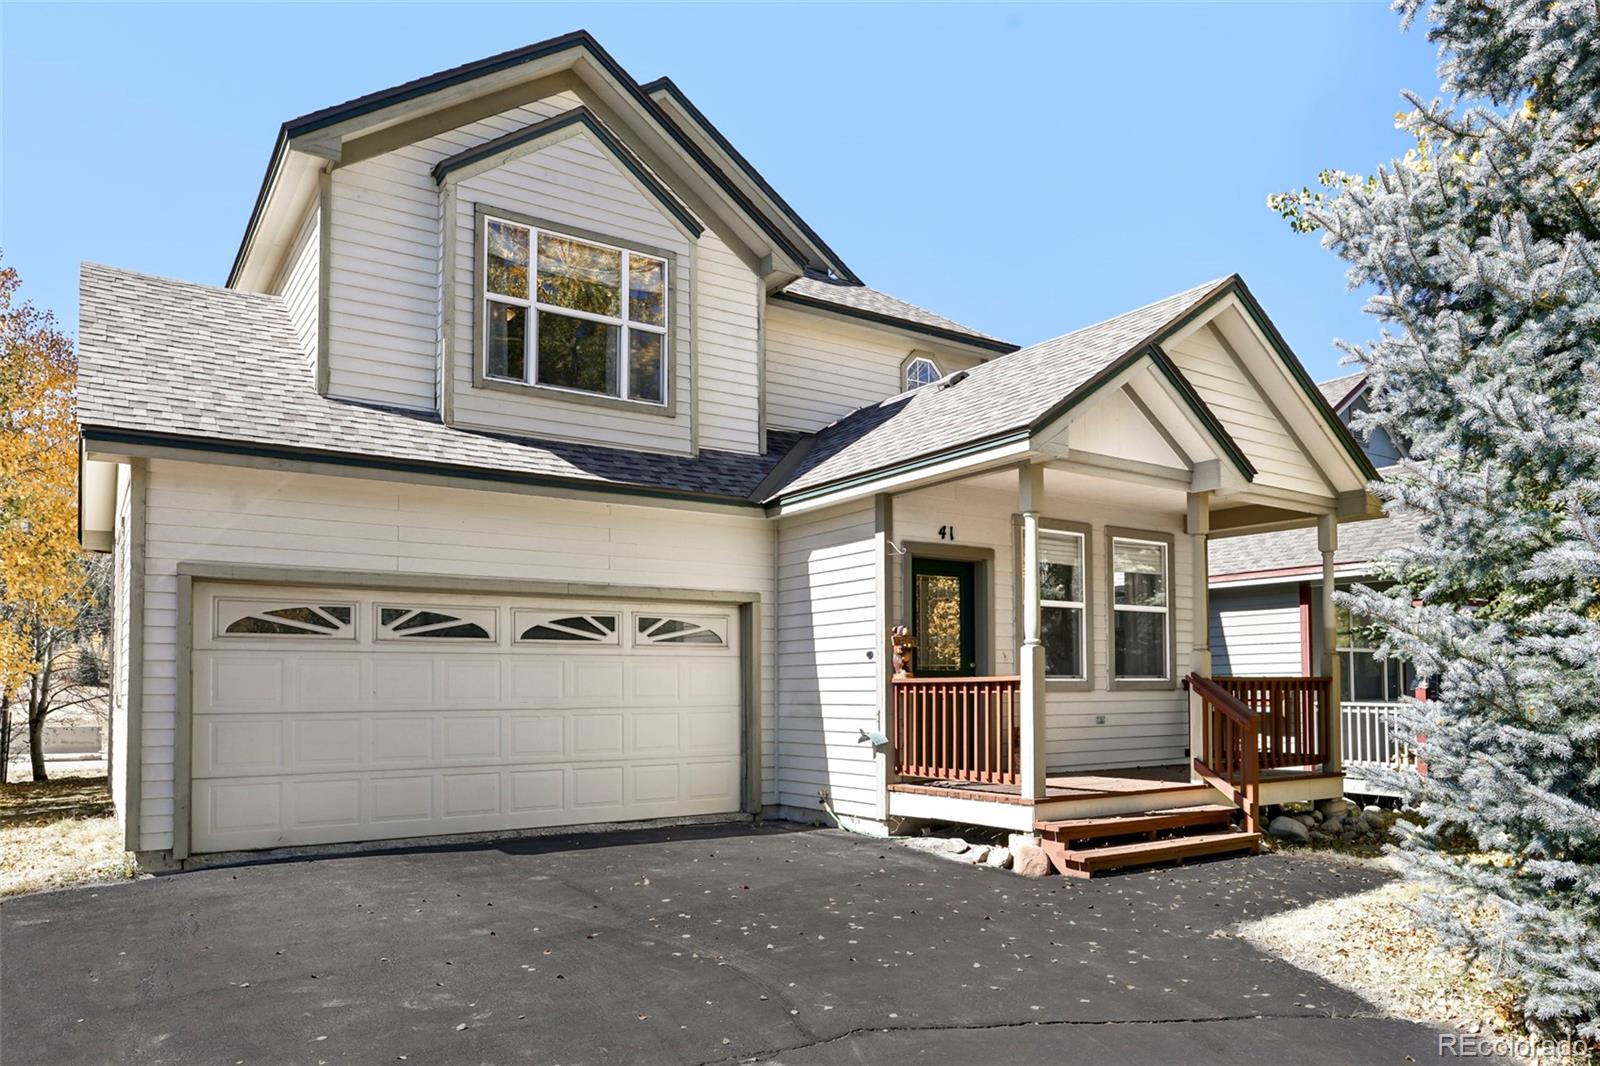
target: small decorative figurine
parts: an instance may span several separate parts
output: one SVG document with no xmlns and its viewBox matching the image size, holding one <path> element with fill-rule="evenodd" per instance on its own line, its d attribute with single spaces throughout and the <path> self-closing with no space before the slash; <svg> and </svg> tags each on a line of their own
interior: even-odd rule
<svg viewBox="0 0 1600 1066">
<path fill-rule="evenodd" d="M 912 651 L 917 647 L 917 640 L 906 625 L 900 624 L 892 627 L 889 634 L 893 652 L 892 664 L 895 678 L 908 678 L 912 676 Z"/>
</svg>

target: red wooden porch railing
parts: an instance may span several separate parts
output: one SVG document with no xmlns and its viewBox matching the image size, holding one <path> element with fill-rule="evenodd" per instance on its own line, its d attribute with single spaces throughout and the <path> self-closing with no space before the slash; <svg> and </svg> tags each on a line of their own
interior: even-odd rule
<svg viewBox="0 0 1600 1066">
<path fill-rule="evenodd" d="M 1007 784 L 1020 784 L 1020 677 L 972 677 L 968 678 L 898 678 L 891 681 L 894 771 L 901 776 L 944 780 Z"/>
<path fill-rule="evenodd" d="M 1191 672 L 1184 683 L 1201 705 L 1201 744 L 1194 758 L 1194 769 L 1198 775 L 1231 799 L 1244 813 L 1246 831 L 1259 832 L 1259 764 L 1260 715 L 1244 704 L 1216 681 Z"/>
<path fill-rule="evenodd" d="M 1268 677 L 1218 676 L 1210 679 L 1260 716 L 1260 767 L 1264 770 L 1323 765 L 1327 762 L 1330 748 L 1331 677 Z"/>
</svg>

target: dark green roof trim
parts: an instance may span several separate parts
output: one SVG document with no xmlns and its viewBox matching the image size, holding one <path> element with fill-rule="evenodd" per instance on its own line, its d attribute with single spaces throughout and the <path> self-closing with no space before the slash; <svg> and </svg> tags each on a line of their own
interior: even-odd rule
<svg viewBox="0 0 1600 1066">
<path fill-rule="evenodd" d="M 1020 350 L 1019 346 L 1008 342 L 977 337 L 957 331 L 949 330 L 867 310 L 815 299 L 794 293 L 778 291 L 769 294 L 768 300 L 789 303 L 911 331 L 965 346 L 979 348 L 1001 354 L 1007 354 Z"/>
<path fill-rule="evenodd" d="M 1159 344 L 1230 295 L 1237 295 L 1247 314 L 1269 342 L 1271 348 L 1291 374 L 1357 467 L 1368 480 L 1382 480 L 1380 475 L 1351 433 L 1328 404 L 1292 350 L 1251 293 L 1240 276 L 1235 274 L 1188 312 L 1166 327 L 1154 341 Z"/>
<path fill-rule="evenodd" d="M 1011 431 L 957 447 L 927 454 L 789 495 L 781 494 L 772 502 L 778 504 L 792 504 L 850 489 L 880 480 L 888 473 L 899 474 L 916 471 L 940 463 L 959 459 L 994 448 L 1027 441 L 1032 434 L 1028 429 Z"/>
<path fill-rule="evenodd" d="M 641 86 L 642 91 L 651 96 L 658 92 L 663 92 L 672 98 L 695 122 L 706 134 L 771 200 L 783 214 L 830 258 L 843 276 L 852 281 L 860 282 L 838 256 L 816 232 L 787 202 L 689 99 L 669 77 L 663 76 Z"/>
<path fill-rule="evenodd" d="M 1158 345 L 1151 345 L 1148 350 L 1154 364 L 1178 393 L 1235 466 L 1245 477 L 1247 481 L 1253 482 L 1258 472 L 1236 441 L 1205 403 L 1182 372 Z"/>
<path fill-rule="evenodd" d="M 436 183 L 442 183 L 453 172 L 517 147 L 546 137 L 577 125 L 589 131 L 652 195 L 670 213 L 697 238 L 703 234 L 705 227 L 672 192 L 653 175 L 621 140 L 585 107 L 581 106 L 475 146 L 440 161 L 431 171 Z"/>
<path fill-rule="evenodd" d="M 1096 394 L 1100 388 L 1123 373 L 1141 359 L 1148 357 L 1178 393 L 1185 403 L 1240 473 L 1252 482 L 1258 472 L 1228 431 L 1220 423 L 1192 386 L 1156 343 L 1143 343 L 1101 370 L 1086 382 L 1034 420 L 1028 427 L 1030 434 L 1038 432 Z"/>
<path fill-rule="evenodd" d="M 726 506 L 757 508 L 761 506 L 747 497 L 655 488 L 586 479 L 496 471 L 482 468 L 310 449 L 283 447 L 176 434 L 153 433 L 83 425 L 80 430 L 82 441 L 103 444 L 169 448 L 211 454 L 236 455 L 284 461 L 295 461 L 360 469 L 371 469 L 528 487 L 560 488 L 631 497 L 710 503 Z"/>
<path fill-rule="evenodd" d="M 232 288 L 259 221 L 260 213 L 289 140 L 347 120 L 491 74 L 575 48 L 581 48 L 634 99 L 657 124 L 774 243 L 801 264 L 809 263 L 809 257 L 778 231 L 769 218 L 722 171 L 599 44 L 587 30 L 578 30 L 538 43 L 482 59 L 294 118 L 283 124 L 226 285 Z M 831 266 L 847 280 L 860 284 L 860 279 L 822 245 L 817 250 L 833 260 Z"/>
</svg>

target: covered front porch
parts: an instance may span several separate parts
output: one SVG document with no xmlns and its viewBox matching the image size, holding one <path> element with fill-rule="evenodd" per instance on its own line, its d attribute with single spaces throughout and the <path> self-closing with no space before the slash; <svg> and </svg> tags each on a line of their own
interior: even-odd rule
<svg viewBox="0 0 1600 1066">
<path fill-rule="evenodd" d="M 1333 708 L 1330 678 L 1203 678 L 1193 675 L 1185 681 L 1197 716 L 1199 753 L 1181 762 L 1096 769 L 1046 771 L 1040 790 L 1029 789 L 1022 767 L 1021 677 L 893 680 L 893 779 L 888 786 L 890 817 L 959 823 L 1029 833 L 1041 822 L 1122 815 L 1225 803 L 1237 809 L 1242 829 L 1258 832 L 1262 806 L 1339 797 L 1344 788 L 1343 770 L 1328 756 Z"/>
<path fill-rule="evenodd" d="M 1339 797 L 1343 791 L 1336 660 L 1323 662 L 1316 676 L 1216 677 L 1210 671 L 1207 555 L 1209 537 L 1254 531 L 1266 523 L 1316 524 L 1329 567 L 1337 535 L 1337 501 L 1274 500 L 1270 506 L 1241 487 L 1198 488 L 1192 468 L 1183 480 L 1145 468 L 1117 472 L 1081 455 L 1044 459 L 897 494 L 888 505 L 890 624 L 904 626 L 885 696 L 888 758 L 884 798 L 891 831 L 931 821 L 1051 838 L 1052 833 L 1099 838 L 1114 846 L 1134 837 L 1175 857 L 1254 847 L 1264 806 Z M 1318 624 L 1335 625 L 1332 599 L 1318 605 Z"/>
</svg>

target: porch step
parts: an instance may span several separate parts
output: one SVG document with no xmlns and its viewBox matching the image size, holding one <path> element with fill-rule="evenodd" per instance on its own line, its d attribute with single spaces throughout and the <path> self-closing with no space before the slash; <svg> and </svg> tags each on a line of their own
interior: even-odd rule
<svg viewBox="0 0 1600 1066">
<path fill-rule="evenodd" d="M 1059 872 L 1066 876 L 1086 878 L 1111 870 L 1217 855 L 1259 851 L 1260 834 L 1244 832 L 1217 832 L 1082 849 L 1068 849 L 1056 841 L 1045 840 L 1044 848 Z"/>
<path fill-rule="evenodd" d="M 1227 824 L 1238 811 L 1234 806 L 1212 804 L 1088 818 L 1036 821 L 1035 828 L 1043 837 L 1065 844 L 1073 842 L 1159 832 L 1165 830 Z"/>
</svg>

